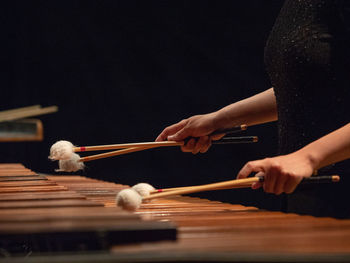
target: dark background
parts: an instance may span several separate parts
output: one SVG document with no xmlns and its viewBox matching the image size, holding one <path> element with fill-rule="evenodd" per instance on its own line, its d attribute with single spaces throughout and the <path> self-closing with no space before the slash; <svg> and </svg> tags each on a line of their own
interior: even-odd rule
<svg viewBox="0 0 350 263">
<path fill-rule="evenodd" d="M 40 117 L 44 124 L 45 138 L 43 142 L 14 143 L 0 143 L 0 162 L 20 162 L 37 172 L 52 173 L 58 164 L 48 161 L 49 148 L 57 140 L 66 139 L 77 145 L 93 145 L 130 142 L 153 141 L 163 128 L 189 116 L 214 111 L 226 105 L 270 88 L 268 77 L 264 69 L 263 56 L 265 42 L 282 4 L 282 0 L 208 1 L 178 1 L 7 1 L 0 6 L 1 48 L 0 110 L 39 104 L 43 106 L 58 105 L 60 112 Z M 256 144 L 212 147 L 208 153 L 195 155 L 183 153 L 177 148 L 155 149 L 86 163 L 87 169 L 79 174 L 86 176 L 130 185 L 146 181 L 157 187 L 168 187 L 200 184 L 233 179 L 238 171 L 247 161 L 276 154 L 276 124 L 272 124 L 249 128 L 243 135 L 259 135 L 260 141 Z M 203 197 L 270 208 L 274 208 L 276 204 L 271 195 L 249 190 L 230 190 L 199 194 Z"/>
</svg>

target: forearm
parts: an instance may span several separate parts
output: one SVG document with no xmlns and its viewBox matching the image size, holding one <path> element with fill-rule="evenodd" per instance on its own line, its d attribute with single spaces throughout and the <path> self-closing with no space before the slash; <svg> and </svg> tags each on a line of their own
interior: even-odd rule
<svg viewBox="0 0 350 263">
<path fill-rule="evenodd" d="M 331 164 L 345 160 L 350 158 L 350 123 L 321 138 L 309 144 L 295 153 L 305 156 L 311 163 L 315 170 Z"/>
<path fill-rule="evenodd" d="M 276 100 L 273 89 L 272 88 L 248 98 L 237 102 L 227 106 L 214 113 L 215 115 L 216 126 L 222 128 L 227 128 L 238 125 L 243 124 L 252 125 L 264 123 L 273 121 L 277 120 L 277 111 Z"/>
</svg>

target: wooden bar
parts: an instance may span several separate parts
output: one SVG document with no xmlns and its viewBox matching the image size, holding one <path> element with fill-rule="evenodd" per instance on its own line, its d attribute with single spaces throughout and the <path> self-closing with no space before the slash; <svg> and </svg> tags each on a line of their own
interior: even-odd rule
<svg viewBox="0 0 350 263">
<path fill-rule="evenodd" d="M 48 200 L 75 199 L 86 199 L 85 196 L 79 194 L 73 191 L 67 191 L 52 191 L 48 193 L 46 192 L 39 192 L 21 193 L 20 195 L 17 193 L 6 193 L 8 194 L 2 193 L 0 195 L 0 201 L 12 201 L 33 200 Z"/>
<path fill-rule="evenodd" d="M 0 176 L 0 182 L 5 182 L 22 181 L 47 181 L 48 179 L 46 177 L 34 175 L 30 175 L 24 176 L 19 175 L 17 176 L 6 176 L 4 177 Z"/>
</svg>

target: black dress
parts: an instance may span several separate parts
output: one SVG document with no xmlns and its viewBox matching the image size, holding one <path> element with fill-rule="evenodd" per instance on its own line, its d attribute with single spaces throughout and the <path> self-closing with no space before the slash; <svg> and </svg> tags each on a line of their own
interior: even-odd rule
<svg viewBox="0 0 350 263">
<path fill-rule="evenodd" d="M 350 5 L 350 1 L 322 0 L 287 0 L 282 8 L 270 35 L 265 48 L 265 62 L 276 96 L 278 111 L 279 144 L 280 154 L 285 154 L 293 152 L 350 122 Z M 321 185 L 305 187 L 299 187 L 295 193 L 287 196 L 285 207 L 286 211 L 310 214 L 321 216 L 350 217 L 350 161 L 349 160 L 321 169 L 318 174 L 341 174 L 341 183 L 329 185 Z"/>
</svg>

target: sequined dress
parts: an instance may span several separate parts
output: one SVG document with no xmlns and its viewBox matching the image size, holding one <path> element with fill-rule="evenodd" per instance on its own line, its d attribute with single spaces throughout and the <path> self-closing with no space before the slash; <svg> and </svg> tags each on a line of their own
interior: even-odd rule
<svg viewBox="0 0 350 263">
<path fill-rule="evenodd" d="M 286 0 L 271 32 L 265 48 L 265 63 L 276 96 L 278 112 L 279 146 L 280 154 L 286 154 L 294 151 L 350 122 L 350 1 L 322 0 Z M 336 184 L 305 187 L 286 197 L 285 211 L 311 214 L 321 216 L 350 217 L 350 207 L 348 203 L 350 199 L 350 160 L 321 169 L 319 174 L 340 174 L 342 178 L 341 183 Z"/>
</svg>

